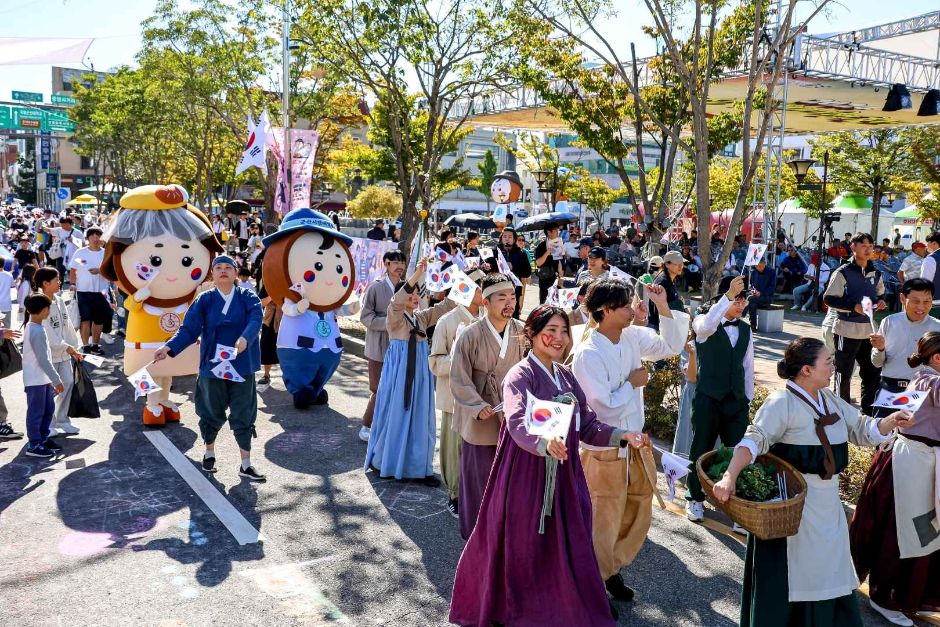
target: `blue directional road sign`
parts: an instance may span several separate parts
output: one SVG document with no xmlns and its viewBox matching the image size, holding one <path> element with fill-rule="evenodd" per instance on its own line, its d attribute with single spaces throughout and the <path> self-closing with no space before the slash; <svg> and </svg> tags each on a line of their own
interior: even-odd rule
<svg viewBox="0 0 940 627">
<path fill-rule="evenodd" d="M 56 193 L 57 198 L 64 201 L 68 199 L 70 195 L 69 189 L 64 187 L 59 187 Z"/>
</svg>

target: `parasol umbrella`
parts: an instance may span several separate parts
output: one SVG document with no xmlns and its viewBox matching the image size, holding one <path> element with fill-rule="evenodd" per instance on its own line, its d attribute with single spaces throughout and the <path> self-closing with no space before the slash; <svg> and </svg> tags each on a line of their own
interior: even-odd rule
<svg viewBox="0 0 940 627">
<path fill-rule="evenodd" d="M 557 211 L 555 212 L 543 213 L 531 216 L 520 221 L 514 228 L 518 232 L 543 230 L 547 224 L 554 224 L 561 225 L 575 223 L 579 220 L 578 216 L 574 213 Z"/>
<path fill-rule="evenodd" d="M 103 194 L 108 195 L 116 193 L 122 194 L 126 192 L 127 188 L 121 185 L 114 183 L 105 183 L 103 190 Z M 98 186 L 93 185 L 77 190 L 82 193 L 96 194 L 101 191 Z"/>
<path fill-rule="evenodd" d="M 96 197 L 84 194 L 78 196 L 70 201 L 65 204 L 67 205 L 96 205 L 99 201 Z"/>
<path fill-rule="evenodd" d="M 448 217 L 443 223 L 448 226 L 457 227 L 468 229 L 492 229 L 496 228 L 495 222 L 488 217 L 482 216 L 472 213 L 464 213 Z"/>
</svg>

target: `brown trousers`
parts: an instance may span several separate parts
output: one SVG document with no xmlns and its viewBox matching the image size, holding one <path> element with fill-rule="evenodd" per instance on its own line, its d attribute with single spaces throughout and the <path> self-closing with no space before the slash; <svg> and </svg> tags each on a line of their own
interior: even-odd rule
<svg viewBox="0 0 940 627">
<path fill-rule="evenodd" d="M 367 359 L 368 369 L 368 378 L 370 395 L 365 412 L 364 411 L 362 422 L 363 426 L 371 428 L 373 419 L 376 397 L 376 393 L 378 388 L 383 367 L 383 362 Z"/>
<path fill-rule="evenodd" d="M 457 499 L 458 494 L 460 467 L 460 454 L 462 443 L 461 436 L 452 429 L 453 413 L 441 411 L 441 418 L 439 449 L 439 459 L 442 477 L 450 499 Z"/>
<path fill-rule="evenodd" d="M 643 545 L 651 525 L 653 488 L 644 471 L 640 455 L 631 450 L 628 458 L 618 458 L 618 450 L 596 451 L 581 449 L 580 456 L 592 503 L 593 543 L 602 578 L 606 580 L 619 572 L 621 568 L 632 563 Z"/>
</svg>

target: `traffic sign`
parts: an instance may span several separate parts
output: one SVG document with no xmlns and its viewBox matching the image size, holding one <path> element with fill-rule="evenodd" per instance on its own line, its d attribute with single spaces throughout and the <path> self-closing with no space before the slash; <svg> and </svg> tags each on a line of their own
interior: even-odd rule
<svg viewBox="0 0 940 627">
<path fill-rule="evenodd" d="M 43 103 L 43 93 L 12 91 L 12 92 L 12 99 L 18 101 Z"/>
<path fill-rule="evenodd" d="M 46 189 L 52 189 L 57 188 L 59 184 L 59 173 L 56 171 L 50 171 L 46 173 Z"/>
<path fill-rule="evenodd" d="M 51 162 L 51 139 L 47 131 L 43 131 L 40 140 L 40 169 L 44 170 L 48 170 Z"/>
<path fill-rule="evenodd" d="M 60 200 L 68 200 L 70 193 L 69 189 L 64 187 L 59 187 L 56 193 L 57 198 Z"/>
<path fill-rule="evenodd" d="M 51 102 L 54 104 L 73 106 L 76 104 L 75 98 L 69 95 L 59 94 L 53 94 L 51 97 Z"/>
<path fill-rule="evenodd" d="M 61 110 L 49 111 L 35 107 L 0 106 L 0 129 L 6 128 L 11 129 L 35 129 L 60 134 L 71 133 L 75 131 L 75 124 L 68 116 L 67 112 Z"/>
<path fill-rule="evenodd" d="M 12 116 L 11 107 L 7 106 L 0 106 L 0 128 L 12 128 Z"/>
</svg>

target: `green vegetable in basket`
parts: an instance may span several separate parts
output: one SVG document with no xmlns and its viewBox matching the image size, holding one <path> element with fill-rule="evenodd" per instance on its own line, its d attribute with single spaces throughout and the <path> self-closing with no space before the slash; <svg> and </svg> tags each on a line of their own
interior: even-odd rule
<svg viewBox="0 0 940 627">
<path fill-rule="evenodd" d="M 736 496 L 746 500 L 760 502 L 771 500 L 780 496 L 778 487 L 775 477 L 777 470 L 773 464 L 765 463 L 755 463 L 744 468 L 739 475 L 736 482 Z M 722 446 L 718 450 L 711 465 L 707 469 L 706 473 L 711 480 L 716 482 L 720 480 L 729 466 L 735 449 Z"/>
</svg>

